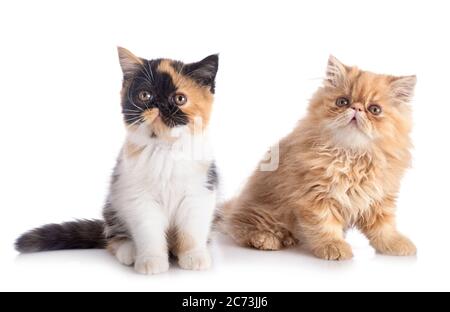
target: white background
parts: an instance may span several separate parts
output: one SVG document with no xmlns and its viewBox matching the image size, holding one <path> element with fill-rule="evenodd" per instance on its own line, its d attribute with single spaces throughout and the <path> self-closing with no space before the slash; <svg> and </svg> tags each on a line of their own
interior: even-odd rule
<svg viewBox="0 0 450 312">
<path fill-rule="evenodd" d="M 450 25 L 448 1 L 272 1 L 162 1 L 2 1 L 0 5 L 0 135 L 1 139 L 0 170 L 0 290 L 131 290 L 154 291 L 181 290 L 262 291 L 339 290 L 450 290 L 450 253 L 449 156 L 450 110 L 449 95 L 450 49 L 447 36 Z M 342 263 L 323 262 L 299 250 L 264 252 L 244 249 L 236 246 L 226 237 L 219 236 L 213 243 L 214 268 L 207 272 L 186 272 L 173 266 L 168 274 L 156 276 L 141 276 L 120 265 L 104 251 L 66 251 L 19 256 L 12 247 L 15 238 L 25 230 L 50 222 L 99 217 L 106 193 L 109 176 L 124 137 L 119 100 L 121 74 L 117 59 L 116 45 L 122 45 L 146 58 L 166 57 L 194 62 L 210 54 L 220 52 L 220 67 L 217 79 L 217 93 L 211 128 L 223 183 L 224 198 L 228 198 L 237 192 L 267 148 L 288 132 L 305 113 L 308 99 L 321 82 L 330 52 L 347 64 L 378 72 L 401 75 L 418 74 L 417 95 L 414 102 L 414 164 L 404 180 L 399 202 L 399 227 L 418 245 L 418 258 L 395 258 L 376 255 L 361 235 L 355 232 L 348 236 L 356 254 L 354 260 Z"/>
</svg>

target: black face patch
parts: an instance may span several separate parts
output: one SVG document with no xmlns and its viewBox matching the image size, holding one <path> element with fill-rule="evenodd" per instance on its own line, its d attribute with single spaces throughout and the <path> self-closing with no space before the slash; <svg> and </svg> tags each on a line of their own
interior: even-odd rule
<svg viewBox="0 0 450 312">
<path fill-rule="evenodd" d="M 143 122 L 142 114 L 146 109 L 159 108 L 161 118 L 165 125 L 171 128 L 178 126 L 186 125 L 189 121 L 187 116 L 171 99 L 172 95 L 176 93 L 177 89 L 170 75 L 166 73 L 160 73 L 157 69 L 162 60 L 154 60 L 150 61 L 144 61 L 144 63 L 135 74 L 132 78 L 124 81 L 124 86 L 125 90 L 122 101 L 122 111 L 126 124 L 138 124 Z M 146 102 L 141 101 L 139 94 L 143 91 L 148 91 L 151 95 L 151 99 Z"/>
</svg>

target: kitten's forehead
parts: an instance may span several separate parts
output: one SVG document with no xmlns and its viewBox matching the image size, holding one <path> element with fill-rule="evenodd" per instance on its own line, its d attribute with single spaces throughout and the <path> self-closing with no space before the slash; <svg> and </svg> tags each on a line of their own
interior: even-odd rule
<svg viewBox="0 0 450 312">
<path fill-rule="evenodd" d="M 169 59 L 157 59 L 153 60 L 147 60 L 143 63 L 141 72 L 135 78 L 143 77 L 153 84 L 154 87 L 163 87 L 164 84 L 170 82 L 173 89 L 175 86 L 175 81 L 174 76 L 169 69 L 172 69 L 173 72 L 175 68 L 171 65 L 176 62 Z"/>
<path fill-rule="evenodd" d="M 162 93 L 173 92 L 180 88 L 185 88 L 186 86 L 195 87 L 201 87 L 184 72 L 185 64 L 182 62 L 169 59 L 157 59 L 144 61 L 142 68 L 141 73 L 134 78 L 141 79 L 143 78 L 151 82 L 156 91 L 161 91 Z"/>
<path fill-rule="evenodd" d="M 179 85 L 182 80 L 186 79 L 186 77 L 182 77 L 182 71 L 184 64 L 178 61 L 169 60 L 167 59 L 163 59 L 165 60 L 160 60 L 156 69 L 159 74 L 164 74 L 170 76 L 172 80 L 175 85 Z"/>
<path fill-rule="evenodd" d="M 384 75 L 377 74 L 370 72 L 361 70 L 357 68 L 351 68 L 351 69 L 348 75 L 348 81 L 347 88 L 346 92 L 352 97 L 353 101 L 356 101 L 364 103 L 372 101 L 377 101 L 381 100 L 388 94 L 389 90 L 389 77 Z"/>
<path fill-rule="evenodd" d="M 133 89 L 140 89 L 144 86 L 149 87 L 158 95 L 166 97 L 175 92 L 179 89 L 182 78 L 180 73 L 176 69 L 178 65 L 181 69 L 184 64 L 178 61 L 174 61 L 169 59 L 155 59 L 153 60 L 144 60 L 139 71 L 133 78 Z"/>
</svg>

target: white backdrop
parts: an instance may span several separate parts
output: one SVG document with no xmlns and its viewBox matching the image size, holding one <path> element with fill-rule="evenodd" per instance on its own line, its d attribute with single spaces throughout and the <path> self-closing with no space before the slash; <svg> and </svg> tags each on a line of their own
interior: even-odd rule
<svg viewBox="0 0 450 312">
<path fill-rule="evenodd" d="M 2 1 L 0 5 L 0 135 L 2 144 L 0 164 L 0 290 L 232 290 L 236 291 L 285 290 L 450 290 L 449 241 L 450 206 L 448 201 L 450 110 L 448 91 L 450 64 L 448 1 L 286 1 L 82 1 L 41 1 Z M 24 231 L 44 223 L 100 216 L 110 174 L 124 136 L 119 101 L 121 74 L 117 59 L 116 45 L 122 45 L 145 58 L 167 57 L 193 62 L 213 53 L 221 53 L 216 98 L 211 128 L 225 197 L 230 197 L 238 191 L 268 146 L 290 131 L 298 119 L 304 115 L 308 99 L 321 82 L 330 52 L 344 62 L 377 72 L 400 75 L 418 74 L 418 83 L 414 106 L 414 164 L 404 181 L 399 202 L 399 223 L 401 230 L 416 242 L 419 252 L 418 257 L 405 259 L 376 255 L 361 235 L 353 231 L 349 237 L 356 256 L 354 260 L 343 263 L 331 263 L 318 260 L 301 251 L 262 252 L 236 247 L 228 238 L 219 237 L 213 242 L 214 266 L 210 272 L 185 272 L 174 266 L 168 274 L 157 276 L 140 276 L 120 265 L 104 251 L 69 251 L 20 256 L 13 249 L 14 239 Z"/>
</svg>

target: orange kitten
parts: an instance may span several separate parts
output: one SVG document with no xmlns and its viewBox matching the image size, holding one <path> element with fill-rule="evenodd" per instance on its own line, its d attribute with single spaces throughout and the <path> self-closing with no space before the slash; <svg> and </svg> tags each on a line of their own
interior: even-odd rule
<svg viewBox="0 0 450 312">
<path fill-rule="evenodd" d="M 310 249 L 319 258 L 330 260 L 343 260 L 352 258 L 352 249 L 345 239 L 345 231 L 351 227 L 358 227 L 368 238 L 372 246 L 380 253 L 401 256 L 415 255 L 417 249 L 410 240 L 398 232 L 395 223 L 395 204 L 402 176 L 410 164 L 410 147 L 411 114 L 409 105 L 416 82 L 416 76 L 397 77 L 376 74 L 344 65 L 335 58 L 330 57 L 324 86 L 320 88 L 311 100 L 307 117 L 299 123 L 295 130 L 279 143 L 279 168 L 274 172 L 256 170 L 241 194 L 224 207 L 224 225 L 226 230 L 239 244 L 265 250 L 276 250 L 300 243 Z"/>
</svg>

